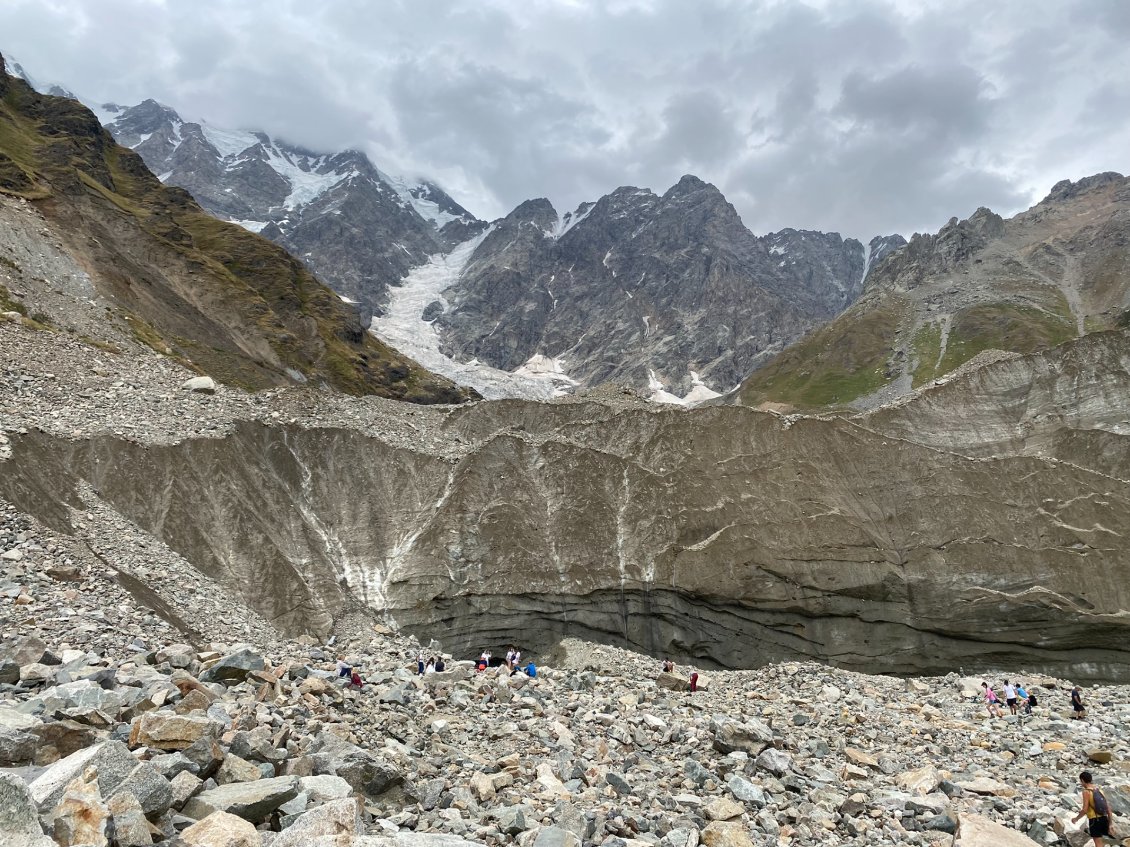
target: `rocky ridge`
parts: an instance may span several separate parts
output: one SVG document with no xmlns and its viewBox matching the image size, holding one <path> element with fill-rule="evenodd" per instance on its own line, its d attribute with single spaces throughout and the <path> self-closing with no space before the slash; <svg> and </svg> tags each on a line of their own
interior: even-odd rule
<svg viewBox="0 0 1130 847">
<path fill-rule="evenodd" d="M 841 407 L 870 408 L 905 396 L 940 379 L 985 350 L 1030 353 L 1091 333 L 1126 326 L 1130 307 L 1130 252 L 1126 249 L 1130 221 L 1130 179 L 1115 173 L 1102 173 L 1073 182 L 1061 181 L 1036 206 L 1007 220 L 983 207 L 965 220 L 952 219 L 936 235 L 915 235 L 906 247 L 875 267 L 863 296 L 843 314 L 787 350 L 747 380 L 736 396 L 740 402 L 753 405 L 768 403 L 805 407 Z"/>
<path fill-rule="evenodd" d="M 149 100 L 127 109 L 110 103 L 94 107 L 105 125 L 119 143 L 136 151 L 163 183 L 187 189 L 206 211 L 256 232 L 286 248 L 342 296 L 358 306 L 364 320 L 383 311 L 390 286 L 398 285 L 409 269 L 476 233 L 483 225 L 432 182 L 404 180 L 379 171 L 364 153 L 354 150 L 317 154 L 259 132 L 232 131 L 201 122 L 186 121 L 169 107 Z"/>
<path fill-rule="evenodd" d="M 876 238 L 867 246 L 838 235 L 788 229 L 754 237 L 716 187 L 689 175 L 662 195 L 627 186 L 561 217 L 547 200 L 528 201 L 492 226 L 440 299 L 428 306 L 446 353 L 458 360 L 474 359 L 509 372 L 553 362 L 562 376 L 561 385 L 591 386 L 607 381 L 630 385 L 668 402 L 698 402 L 734 388 L 744 376 L 811 329 L 838 314 L 857 298 L 872 265 L 905 242 L 898 236 Z"/>
</svg>

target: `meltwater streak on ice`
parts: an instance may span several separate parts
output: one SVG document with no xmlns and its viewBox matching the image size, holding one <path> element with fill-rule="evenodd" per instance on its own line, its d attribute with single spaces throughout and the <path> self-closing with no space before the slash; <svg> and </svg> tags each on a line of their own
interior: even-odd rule
<svg viewBox="0 0 1130 847">
<path fill-rule="evenodd" d="M 374 319 L 371 332 L 387 344 L 434 372 L 476 389 L 487 399 L 515 398 L 546 399 L 563 394 L 562 385 L 572 383 L 564 374 L 549 372 L 536 376 L 524 376 L 500 370 L 478 362 L 458 362 L 440 352 L 440 337 L 435 327 L 421 318 L 424 308 L 437 299 L 447 305 L 441 293 L 457 281 L 474 251 L 490 232 L 492 227 L 475 238 L 460 245 L 449 253 L 433 255 L 427 263 L 412 270 L 400 286 L 390 288 L 390 301 L 385 316 Z"/>
</svg>

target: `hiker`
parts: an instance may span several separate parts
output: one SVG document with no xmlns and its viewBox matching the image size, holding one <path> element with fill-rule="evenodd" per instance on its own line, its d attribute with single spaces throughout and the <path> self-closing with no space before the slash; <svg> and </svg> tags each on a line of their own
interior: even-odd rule
<svg viewBox="0 0 1130 847">
<path fill-rule="evenodd" d="M 1082 808 L 1072 819 L 1073 824 L 1086 815 L 1088 833 L 1093 839 L 1095 847 L 1102 847 L 1104 836 L 1111 837 L 1110 815 L 1109 805 L 1101 790 L 1094 786 L 1092 774 L 1088 771 L 1082 771 L 1079 777 L 1082 788 Z"/>
<path fill-rule="evenodd" d="M 663 673 L 673 673 L 675 666 L 673 662 L 669 658 L 665 658 L 663 665 Z"/>
<path fill-rule="evenodd" d="M 1026 715 L 1032 715 L 1032 697 L 1027 691 L 1022 682 L 1016 681 L 1016 696 Z"/>
<path fill-rule="evenodd" d="M 531 659 L 528 663 L 525 669 L 526 675 L 531 678 L 537 678 L 537 670 L 535 665 Z"/>
<path fill-rule="evenodd" d="M 692 672 L 689 679 L 689 691 L 692 693 L 696 692 L 697 690 L 699 675 L 697 672 Z"/>
<path fill-rule="evenodd" d="M 343 658 L 339 657 L 336 664 L 337 672 L 337 676 L 340 678 L 349 678 L 352 670 L 349 664 L 345 662 Z"/>
<path fill-rule="evenodd" d="M 431 657 L 428 661 L 425 667 L 424 674 L 426 675 L 431 674 L 436 672 L 436 661 L 435 657 Z"/>
<path fill-rule="evenodd" d="M 349 687 L 361 689 L 363 682 L 359 674 L 358 670 L 353 668 L 350 675 Z"/>
<path fill-rule="evenodd" d="M 1038 700 L 1036 695 L 1034 691 L 1030 691 L 1027 696 L 1028 702 L 1028 713 L 1031 714 L 1033 709 L 1035 709 L 1038 705 Z"/>
<path fill-rule="evenodd" d="M 520 670 L 520 666 L 521 652 L 515 648 L 512 659 L 511 675 L 517 674 Z"/>
<path fill-rule="evenodd" d="M 479 661 L 482 666 L 482 669 L 486 669 L 490 667 L 491 653 L 484 649 L 481 654 Z"/>
<path fill-rule="evenodd" d="M 444 659 L 442 655 L 437 658 L 434 666 L 435 672 L 440 673 L 444 672 L 446 667 Z"/>
<path fill-rule="evenodd" d="M 1012 715 L 1017 715 L 1017 705 L 1018 699 L 1015 687 L 1006 679 L 1003 686 L 1005 699 Z"/>
<path fill-rule="evenodd" d="M 426 666 L 423 654 L 422 653 L 417 656 L 417 671 L 418 675 L 423 676 L 425 673 Z"/>
<path fill-rule="evenodd" d="M 1072 690 L 1070 696 L 1074 719 L 1083 720 L 1086 716 L 1086 710 L 1081 697 L 1081 689 L 1076 685 Z"/>
<path fill-rule="evenodd" d="M 999 706 L 1000 701 L 994 690 L 990 688 L 987 682 L 982 681 L 983 697 L 990 717 L 1003 717 L 1003 712 Z"/>
</svg>

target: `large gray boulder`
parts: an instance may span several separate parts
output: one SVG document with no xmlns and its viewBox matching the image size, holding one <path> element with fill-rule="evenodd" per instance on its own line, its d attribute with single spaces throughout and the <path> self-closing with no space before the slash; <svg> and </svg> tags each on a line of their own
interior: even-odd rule
<svg viewBox="0 0 1130 847">
<path fill-rule="evenodd" d="M 724 753 L 739 751 L 755 756 L 772 744 L 774 736 L 773 731 L 765 724 L 755 719 L 749 718 L 740 723 L 732 719 L 724 718 L 711 720 L 714 748 Z"/>
<path fill-rule="evenodd" d="M 29 785 L 29 790 L 41 813 L 50 812 L 60 801 L 69 783 L 81 776 L 86 768 L 91 767 L 97 769 L 97 783 L 100 794 L 108 798 L 114 791 L 138 766 L 138 761 L 130 752 L 126 745 L 117 741 L 106 741 L 75 753 L 53 764 Z"/>
<path fill-rule="evenodd" d="M 0 773 L 0 847 L 56 847 L 55 841 L 43 834 L 36 805 L 23 781 L 14 775 Z"/>
<path fill-rule="evenodd" d="M 229 682 L 234 683 L 243 681 L 250 672 L 263 670 L 265 666 L 262 656 L 248 649 L 243 649 L 225 656 L 216 663 L 199 675 L 200 682 L 208 683 L 217 682 Z"/>
<path fill-rule="evenodd" d="M 281 805 L 298 795 L 298 778 L 287 776 L 242 783 L 234 783 L 201 792 L 187 802 L 181 811 L 185 816 L 200 820 L 217 811 L 227 812 L 256 824 L 264 820 Z"/>
</svg>

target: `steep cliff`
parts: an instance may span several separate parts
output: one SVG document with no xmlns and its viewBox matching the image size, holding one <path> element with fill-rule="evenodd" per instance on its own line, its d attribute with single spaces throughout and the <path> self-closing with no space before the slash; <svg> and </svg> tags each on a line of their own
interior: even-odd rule
<svg viewBox="0 0 1130 847">
<path fill-rule="evenodd" d="M 624 187 L 561 218 L 547 200 L 527 201 L 495 225 L 436 304 L 435 322 L 446 350 L 456 360 L 476 359 L 501 370 L 513 371 L 543 360 L 553 361 L 576 384 L 588 387 L 609 380 L 656 392 L 669 401 L 698 389 L 716 394 L 730 390 L 752 370 L 812 328 L 840 313 L 858 297 L 868 270 L 873 247 L 838 235 L 789 229 L 759 237 L 746 228 L 734 208 L 716 188 L 689 174 L 660 197 L 648 190 Z M 873 241 L 876 256 L 903 243 L 898 237 Z"/>
<path fill-rule="evenodd" d="M 1130 564 L 1123 541 L 1130 529 L 1126 422 L 1130 384 L 1130 344 L 1124 332 L 1085 337 L 1058 350 L 999 362 L 898 408 L 852 418 L 786 418 L 731 405 L 695 410 L 659 409 L 632 401 L 490 402 L 443 410 L 389 406 L 378 430 L 350 426 L 278 424 L 269 413 L 212 427 L 212 437 L 126 438 L 104 433 L 73 440 L 47 431 L 12 435 L 0 495 L 67 532 L 85 482 L 100 499 L 157 537 L 287 631 L 329 633 L 337 616 L 364 607 L 458 652 L 503 639 L 546 650 L 564 635 L 579 635 L 687 657 L 705 665 L 748 666 L 791 656 L 815 657 L 846 667 L 903 673 L 1004 665 L 1106 678 L 1126 678 Z"/>
</svg>

